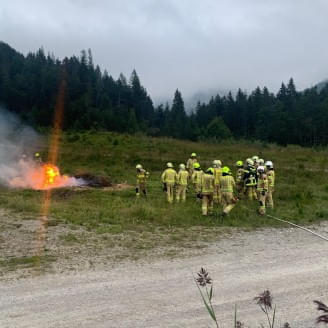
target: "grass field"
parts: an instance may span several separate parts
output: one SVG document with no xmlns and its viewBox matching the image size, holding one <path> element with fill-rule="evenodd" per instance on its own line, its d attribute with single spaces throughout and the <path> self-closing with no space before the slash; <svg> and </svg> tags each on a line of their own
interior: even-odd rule
<svg viewBox="0 0 328 328">
<path fill-rule="evenodd" d="M 151 248 L 161 243 L 156 236 L 162 235 L 170 238 L 163 239 L 163 243 L 175 243 L 197 240 L 207 240 L 216 227 L 225 226 L 249 229 L 267 226 L 279 226 L 279 223 L 256 214 L 257 203 L 242 201 L 237 204 L 230 216 L 222 221 L 216 216 L 202 218 L 200 203 L 195 201 L 193 194 L 189 192 L 186 204 L 167 204 L 160 180 L 161 173 L 167 161 L 172 161 L 176 167 L 187 160 L 191 152 L 196 152 L 203 168 L 208 167 L 213 159 L 221 159 L 224 164 L 233 168 L 236 161 L 255 155 L 274 162 L 276 170 L 275 210 L 269 212 L 283 218 L 290 218 L 293 222 L 305 225 L 328 218 L 328 192 L 327 165 L 328 151 L 324 149 L 317 150 L 294 146 L 282 147 L 268 144 L 240 142 L 227 142 L 215 144 L 196 143 L 163 138 L 153 138 L 142 136 L 119 135 L 112 133 L 65 133 L 62 138 L 58 165 L 63 173 L 72 175 L 83 171 L 108 176 L 115 183 L 127 182 L 132 188 L 119 191 L 104 191 L 100 189 L 58 189 L 53 191 L 52 204 L 50 211 L 51 222 L 58 222 L 73 226 L 81 226 L 98 234 L 136 234 L 144 241 L 133 246 L 138 247 Z M 1 188 L 0 193 L 0 201 L 1 207 L 10 209 L 24 216 L 39 215 L 42 192 L 30 190 L 10 190 Z M 136 200 L 134 191 L 135 177 L 135 166 L 139 162 L 150 172 L 149 189 L 149 198 Z M 216 207 L 216 213 L 221 212 L 221 208 Z M 77 242 L 73 236 L 69 242 Z M 46 159 L 46 150 L 42 154 Z"/>
</svg>

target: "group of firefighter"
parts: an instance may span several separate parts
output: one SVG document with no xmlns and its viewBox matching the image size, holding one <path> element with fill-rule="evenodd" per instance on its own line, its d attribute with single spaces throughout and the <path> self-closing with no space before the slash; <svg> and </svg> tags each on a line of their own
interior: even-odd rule
<svg viewBox="0 0 328 328">
<path fill-rule="evenodd" d="M 174 168 L 172 163 L 168 162 L 164 171 L 161 176 L 161 181 L 163 184 L 163 189 L 167 195 L 167 202 L 172 203 L 176 198 L 176 202 L 185 202 L 187 191 L 191 186 L 194 191 L 197 200 L 201 200 L 202 208 L 202 214 L 205 216 L 213 214 L 214 203 L 221 204 L 223 208 L 222 216 L 228 215 L 235 205 L 238 200 L 245 198 L 251 201 L 256 200 L 259 202 L 258 213 L 262 215 L 266 214 L 266 207 L 273 208 L 273 197 L 275 182 L 275 173 L 272 161 L 265 161 L 257 156 L 246 159 L 245 164 L 240 160 L 236 162 L 236 167 L 235 178 L 228 166 L 222 166 L 221 160 L 214 160 L 211 167 L 203 171 L 197 157 L 197 153 L 192 153 L 186 164 L 180 164 L 178 173 Z M 139 197 L 142 192 L 147 197 L 147 190 L 146 185 L 149 174 L 139 163 L 136 167 L 137 173 L 137 179 L 136 196 Z"/>
</svg>

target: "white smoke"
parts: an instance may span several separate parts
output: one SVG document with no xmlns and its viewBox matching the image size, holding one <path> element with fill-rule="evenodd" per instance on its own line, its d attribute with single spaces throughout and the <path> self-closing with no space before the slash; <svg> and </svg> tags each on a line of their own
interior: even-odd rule
<svg viewBox="0 0 328 328">
<path fill-rule="evenodd" d="M 22 121 L 15 115 L 0 107 L 0 185 L 13 188 L 38 188 L 37 186 L 42 185 L 42 181 L 37 181 L 43 178 L 41 174 L 35 174 L 39 172 L 41 167 L 34 159 L 35 152 L 39 152 L 42 145 L 42 138 L 38 135 L 34 129 L 22 123 Z M 59 187 L 70 186 L 78 186 L 84 183 L 82 180 L 71 177 L 64 177 Z"/>
<path fill-rule="evenodd" d="M 23 124 L 14 114 L 10 113 L 2 108 L 0 108 L 0 185 L 11 186 L 10 182 L 17 177 L 22 176 L 25 167 L 29 162 L 29 165 L 33 165 L 32 157 L 34 152 L 41 144 L 40 139 L 36 132 L 31 128 Z"/>
</svg>

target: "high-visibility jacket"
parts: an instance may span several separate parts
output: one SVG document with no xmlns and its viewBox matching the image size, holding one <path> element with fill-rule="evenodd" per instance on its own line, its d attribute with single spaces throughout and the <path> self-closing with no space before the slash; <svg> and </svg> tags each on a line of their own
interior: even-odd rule
<svg viewBox="0 0 328 328">
<path fill-rule="evenodd" d="M 190 169 L 192 170 L 194 169 L 193 165 L 195 165 L 193 164 L 198 162 L 199 161 L 195 158 L 189 158 L 186 165 L 186 168 L 190 170 Z"/>
<path fill-rule="evenodd" d="M 178 173 L 177 178 L 177 183 L 180 185 L 184 186 L 188 185 L 188 181 L 189 175 L 188 171 L 184 170 L 180 170 Z"/>
<path fill-rule="evenodd" d="M 147 179 L 149 176 L 149 172 L 145 171 L 147 170 L 141 169 L 137 171 L 137 183 L 140 184 L 145 183 Z"/>
<path fill-rule="evenodd" d="M 269 185 L 268 182 L 267 175 L 263 173 L 263 174 L 260 175 L 258 181 L 257 186 L 257 190 L 260 192 L 264 191 L 267 192 L 268 190 Z"/>
<path fill-rule="evenodd" d="M 201 178 L 201 190 L 202 194 L 207 194 L 214 193 L 214 186 L 215 180 L 214 176 L 210 174 L 204 173 Z"/>
<path fill-rule="evenodd" d="M 193 184 L 200 185 L 201 183 L 202 174 L 203 176 L 204 172 L 201 170 L 196 170 L 193 172 L 192 179 Z"/>
<path fill-rule="evenodd" d="M 238 168 L 236 172 L 236 182 L 237 184 L 241 184 L 243 182 L 243 178 L 245 171 L 243 168 Z"/>
<path fill-rule="evenodd" d="M 219 185 L 220 183 L 220 179 L 222 176 L 222 169 L 220 168 L 214 168 L 214 173 L 215 185 Z"/>
<path fill-rule="evenodd" d="M 233 190 L 235 186 L 235 182 L 234 178 L 230 175 L 223 175 L 220 180 L 220 184 L 221 192 L 233 192 Z"/>
<path fill-rule="evenodd" d="M 272 187 L 272 189 L 275 185 L 275 171 L 271 169 L 268 172 L 267 170 L 267 175 L 269 187 Z"/>
<path fill-rule="evenodd" d="M 253 187 L 257 185 L 257 174 L 256 169 L 252 166 L 248 166 L 244 171 L 244 175 L 243 177 L 244 183 L 246 187 Z"/>
<path fill-rule="evenodd" d="M 175 184 L 177 180 L 177 175 L 176 171 L 172 168 L 167 168 L 162 174 L 161 179 L 163 183 L 171 184 Z"/>
</svg>

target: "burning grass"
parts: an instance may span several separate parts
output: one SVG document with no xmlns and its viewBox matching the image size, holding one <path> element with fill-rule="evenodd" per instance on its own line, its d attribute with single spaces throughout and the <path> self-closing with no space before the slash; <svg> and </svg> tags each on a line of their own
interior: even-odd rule
<svg viewBox="0 0 328 328">
<path fill-rule="evenodd" d="M 48 163 L 39 164 L 31 160 L 21 160 L 18 164 L 18 169 L 16 172 L 16 176 L 9 180 L 9 186 L 12 188 L 28 188 L 36 190 L 47 190 L 55 188 L 71 187 L 75 186 L 79 186 L 85 184 L 84 180 L 79 178 L 71 177 L 61 174 L 59 168 L 55 165 Z"/>
</svg>

